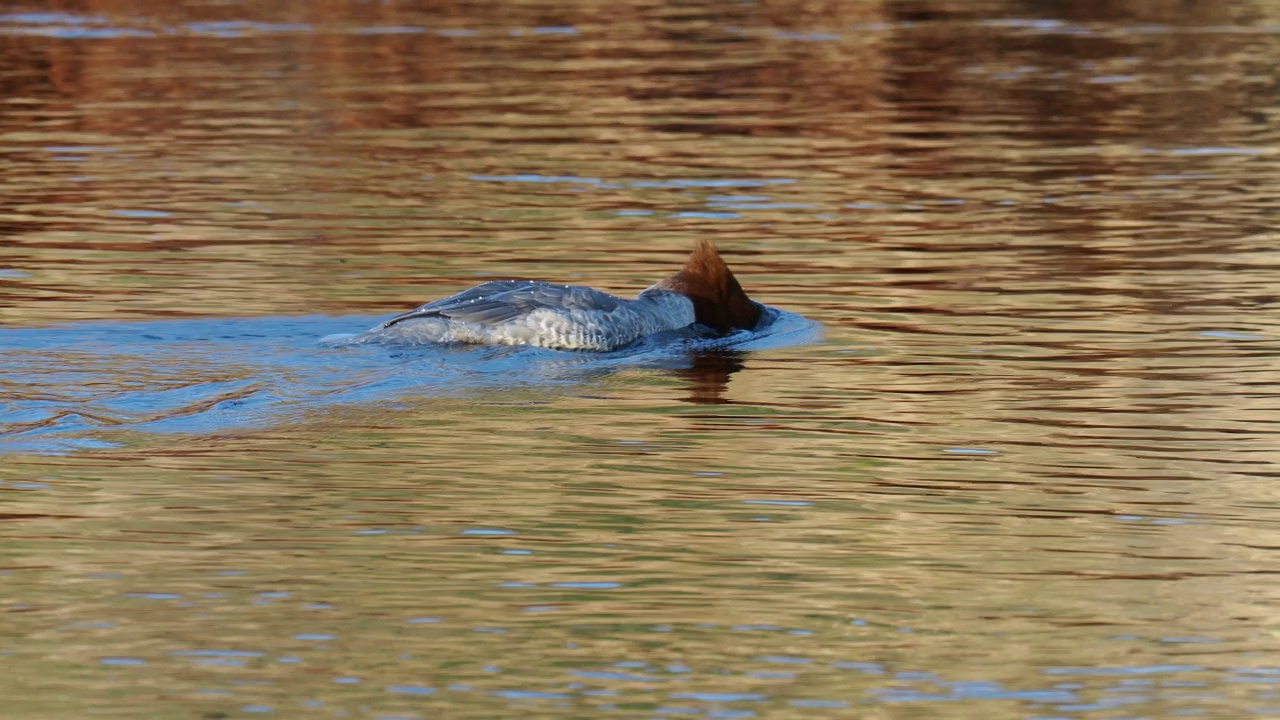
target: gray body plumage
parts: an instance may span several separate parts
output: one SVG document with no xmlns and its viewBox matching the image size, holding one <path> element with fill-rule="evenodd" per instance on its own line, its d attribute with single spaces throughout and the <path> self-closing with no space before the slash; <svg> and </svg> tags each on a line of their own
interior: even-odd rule
<svg viewBox="0 0 1280 720">
<path fill-rule="evenodd" d="M 603 351 L 617 349 L 654 333 L 686 327 L 695 322 L 694 304 L 683 294 L 650 287 L 632 301 L 586 287 L 561 285 L 536 281 L 506 280 L 488 282 L 392 318 L 373 329 L 351 338 L 351 342 L 520 344 L 554 348 Z"/>
</svg>

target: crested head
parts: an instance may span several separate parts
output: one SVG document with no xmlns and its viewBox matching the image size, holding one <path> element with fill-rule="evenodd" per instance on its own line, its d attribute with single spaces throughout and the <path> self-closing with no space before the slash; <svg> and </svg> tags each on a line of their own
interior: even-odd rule
<svg viewBox="0 0 1280 720">
<path fill-rule="evenodd" d="M 710 240 L 699 239 L 681 271 L 654 285 L 658 288 L 684 294 L 693 302 L 696 321 L 723 333 L 735 329 L 750 329 L 755 327 L 760 318 L 760 309 L 746 294 Z"/>
</svg>

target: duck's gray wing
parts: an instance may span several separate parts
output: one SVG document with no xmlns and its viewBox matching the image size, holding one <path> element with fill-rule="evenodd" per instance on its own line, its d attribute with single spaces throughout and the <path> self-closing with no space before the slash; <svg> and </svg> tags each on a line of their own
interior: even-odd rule
<svg viewBox="0 0 1280 720">
<path fill-rule="evenodd" d="M 388 320 L 381 327 L 386 328 L 403 321 L 422 317 L 445 317 L 457 321 L 488 325 L 497 325 L 539 309 L 594 311 L 608 312 L 617 308 L 622 300 L 612 295 L 588 287 L 560 285 L 535 281 L 503 280 L 488 282 L 443 299 L 437 300 Z"/>
</svg>

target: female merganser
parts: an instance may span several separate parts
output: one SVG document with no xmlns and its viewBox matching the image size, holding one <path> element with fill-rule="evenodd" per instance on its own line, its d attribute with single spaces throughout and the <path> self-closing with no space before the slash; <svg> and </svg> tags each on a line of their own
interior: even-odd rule
<svg viewBox="0 0 1280 720">
<path fill-rule="evenodd" d="M 610 351 L 656 333 L 700 324 L 723 335 L 737 329 L 753 329 L 760 320 L 762 306 L 749 299 L 710 241 L 699 240 L 682 270 L 639 293 L 633 301 L 590 288 L 523 280 L 498 280 L 480 285 L 397 316 L 364 333 L 352 337 L 346 342 L 445 343 L 468 343 L 518 345 L 577 350 Z"/>
</svg>

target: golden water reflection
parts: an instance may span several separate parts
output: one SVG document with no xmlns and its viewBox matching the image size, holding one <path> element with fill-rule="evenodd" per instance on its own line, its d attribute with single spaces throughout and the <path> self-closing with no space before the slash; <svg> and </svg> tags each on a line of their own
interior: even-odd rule
<svg viewBox="0 0 1280 720">
<path fill-rule="evenodd" d="M 114 446 L 66 454 L 7 454 L 0 469 L 2 652 L 14 662 L 0 688 L 16 717 L 221 717 L 338 715 L 353 717 L 862 717 L 869 718 L 1265 716 L 1275 712 L 1276 401 L 1275 96 L 1279 3 L 1086 2 L 1051 9 L 1029 1 L 580 3 L 323 3 L 63 2 L 0 12 L 0 325 L 60 337 L 62 322 L 392 313 L 493 276 L 541 277 L 631 294 L 671 271 L 696 235 L 714 237 L 752 295 L 825 324 L 823 344 L 693 356 L 670 367 L 614 366 L 593 374 L 542 364 L 479 387 L 417 389 L 218 426 L 241 398 L 301 391 L 252 362 L 219 363 L 198 346 L 177 357 L 93 346 L 0 348 L 0 428 L 25 437 L 80 421 Z M 201 432 L 156 432 L 140 426 L 165 414 L 212 418 Z M 199 401 L 161 406 L 162 395 L 209 385 Z M 382 372 L 414 371 L 420 359 L 387 354 Z M 320 369 L 346 357 L 315 350 Z"/>
</svg>

